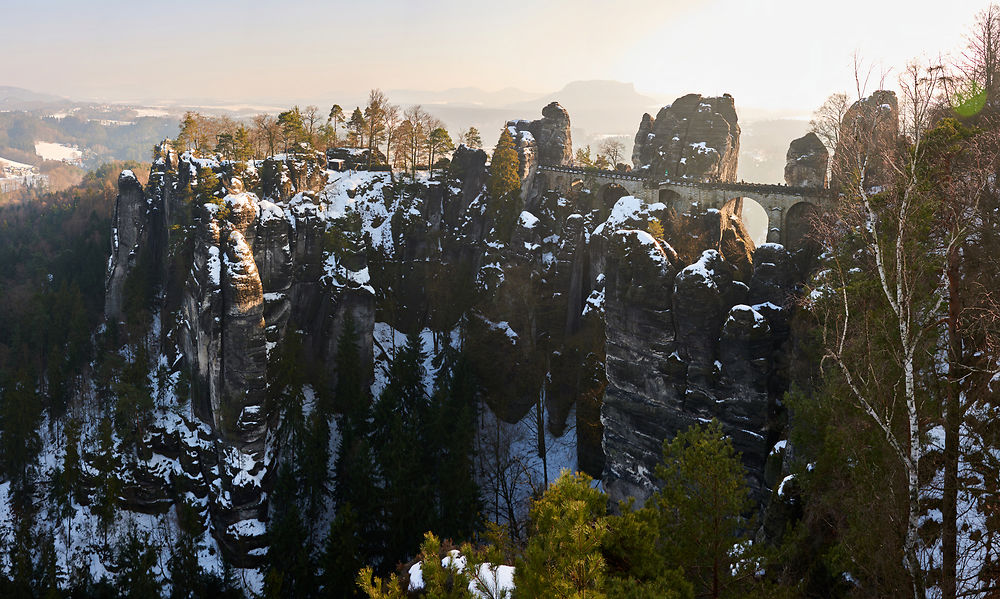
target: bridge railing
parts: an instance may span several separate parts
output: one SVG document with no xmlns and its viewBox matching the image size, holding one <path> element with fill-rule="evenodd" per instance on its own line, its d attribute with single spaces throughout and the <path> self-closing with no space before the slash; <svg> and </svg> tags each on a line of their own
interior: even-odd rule
<svg viewBox="0 0 1000 599">
<path fill-rule="evenodd" d="M 768 194 L 776 194 L 830 198 L 834 198 L 838 195 L 833 189 L 797 186 L 791 186 L 780 184 L 773 184 L 721 182 L 705 182 L 667 179 L 660 182 L 659 186 L 677 186 L 704 189 L 740 192 L 741 191 Z"/>
<path fill-rule="evenodd" d="M 578 167 L 559 165 L 545 165 L 543 164 L 538 167 L 539 170 L 577 174 L 584 176 L 593 176 L 603 178 L 608 178 L 623 179 L 639 181 L 651 181 L 651 177 L 637 175 L 627 171 L 622 171 L 592 168 Z"/>
<path fill-rule="evenodd" d="M 665 179 L 659 182 L 659 187 L 668 186 L 678 186 L 702 189 L 769 194 L 780 194 L 812 197 L 835 198 L 838 194 L 832 189 L 798 186 L 790 186 L 782 184 L 769 184 L 738 182 L 711 182 L 684 180 Z M 651 175 L 640 175 L 621 171 L 560 165 L 552 165 L 540 164 L 538 170 L 598 177 L 602 178 L 625 179 L 650 183 L 655 180 Z"/>
</svg>

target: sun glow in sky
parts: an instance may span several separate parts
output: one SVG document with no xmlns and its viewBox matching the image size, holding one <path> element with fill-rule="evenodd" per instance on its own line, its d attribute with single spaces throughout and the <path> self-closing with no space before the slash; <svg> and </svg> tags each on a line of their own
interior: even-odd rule
<svg viewBox="0 0 1000 599">
<path fill-rule="evenodd" d="M 574 80 L 605 79 L 634 82 L 639 91 L 669 97 L 690 91 L 733 94 L 742 106 L 810 112 L 831 93 L 852 88 L 852 56 L 856 51 L 869 63 L 898 72 L 908 59 L 958 50 L 977 12 L 987 5 L 982 0 L 904 1 L 716 0 L 712 1 L 638 0 L 627 3 L 587 0 L 511 0 L 485 3 L 472 0 L 379 0 L 340 2 L 229 0 L 157 3 L 111 0 L 94 3 L 58 0 L 44 3 L 11 2 L 3 8 L 4 34 L 0 39 L 0 83 L 73 97 L 118 100 L 208 98 L 228 101 L 284 103 L 364 93 L 368 88 L 436 90 L 465 86 L 494 90 L 510 87 L 547 94 Z"/>
</svg>

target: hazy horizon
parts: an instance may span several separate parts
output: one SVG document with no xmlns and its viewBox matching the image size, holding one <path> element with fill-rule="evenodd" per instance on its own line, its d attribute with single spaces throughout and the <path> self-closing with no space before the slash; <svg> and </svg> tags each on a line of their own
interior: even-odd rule
<svg viewBox="0 0 1000 599">
<path fill-rule="evenodd" d="M 5 8 L 6 21 L 12 25 L 0 41 L 0 52 L 15 59 L 0 63 L 0 83 L 79 100 L 148 102 L 198 99 L 206 101 L 285 105 L 295 102 L 326 102 L 359 97 L 371 88 L 433 92 L 471 87 L 489 92 L 510 89 L 544 96 L 578 80 L 612 80 L 633 83 L 639 93 L 662 99 L 693 91 L 707 95 L 732 94 L 740 106 L 800 113 L 810 113 L 828 94 L 852 88 L 852 57 L 856 51 L 878 73 L 890 67 L 897 73 L 909 58 L 918 58 L 932 32 L 942 47 L 957 50 L 983 1 L 959 0 L 945 10 L 928 2 L 875 3 L 850 0 L 835 8 L 780 0 L 751 3 L 729 0 L 700 3 L 643 0 L 622 11 L 591 0 L 532 3 L 516 0 L 496 9 L 450 0 L 415 3 L 391 0 L 330 6 L 304 0 L 295 0 L 279 6 L 254 0 L 237 5 L 221 1 L 206 6 L 184 0 L 168 11 L 118 0 L 95 5 L 59 1 L 41 6 L 19 4 Z M 933 5 L 936 19 L 921 18 Z"/>
</svg>

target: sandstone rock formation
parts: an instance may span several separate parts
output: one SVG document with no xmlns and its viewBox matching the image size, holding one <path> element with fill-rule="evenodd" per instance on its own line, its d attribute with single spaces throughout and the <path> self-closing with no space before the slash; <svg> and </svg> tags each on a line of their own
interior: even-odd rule
<svg viewBox="0 0 1000 599">
<path fill-rule="evenodd" d="M 149 225 L 149 215 L 145 195 L 141 185 L 131 170 L 121 172 L 118 182 L 119 192 L 116 199 L 113 221 L 112 252 L 106 279 L 105 313 L 108 319 L 117 320 L 121 315 L 124 288 L 126 280 L 136 265 L 139 253 L 143 249 Z"/>
<path fill-rule="evenodd" d="M 314 193 L 326 184 L 325 159 L 312 151 L 292 152 L 250 165 L 236 178 L 232 165 L 175 153 L 166 143 L 158 147 L 146 195 L 130 172 L 121 174 L 113 235 L 115 243 L 107 277 L 106 317 L 117 318 L 122 306 L 122 290 L 140 258 L 152 264 L 160 294 L 156 300 L 162 321 L 176 323 L 176 329 L 162 331 L 159 344 L 169 363 L 182 363 L 190 383 L 191 415 L 176 426 L 197 429 L 197 443 L 177 442 L 174 428 L 153 426 L 151 443 L 140 451 L 180 461 L 184 475 L 166 476 L 155 467 L 137 463 L 123 496 L 139 511 L 163 511 L 180 492 L 193 489 L 198 497 L 208 497 L 213 533 L 234 564 L 253 565 L 260 560 L 267 510 L 265 482 L 276 458 L 268 444 L 271 423 L 265 416 L 268 353 L 283 343 L 290 325 L 302 330 L 307 357 L 334 385 L 336 343 L 348 315 L 361 333 L 361 364 L 371 365 L 374 300 L 364 252 L 352 246 L 330 247 L 325 238 L 330 228 L 351 237 L 350 224 L 332 215 Z M 200 168 L 209 167 L 230 193 L 201 202 L 192 194 Z M 165 243 L 170 235 L 189 235 L 188 243 Z"/>
<path fill-rule="evenodd" d="M 601 414 L 604 427 L 605 487 L 613 502 L 632 496 L 643 502 L 658 483 L 652 473 L 661 457 L 662 442 L 693 424 L 717 418 L 742 456 L 753 494 L 760 501 L 768 494 L 763 468 L 768 454 L 769 420 L 776 408 L 783 382 L 776 362 L 779 348 L 788 334 L 787 313 L 791 308 L 791 293 L 800 276 L 783 247 L 768 243 L 754 250 L 749 278 L 713 248 L 705 251 L 687 266 L 665 257 L 672 253 L 637 231 L 619 230 L 608 248 L 605 295 L 608 383 Z"/>
<path fill-rule="evenodd" d="M 540 163 L 569 164 L 572 158 L 568 114 L 552 103 L 537 121 L 511 121 L 529 201 L 518 204 L 511 227 L 501 235 L 497 225 L 508 207 L 488 197 L 487 153 L 461 146 L 432 183 L 404 183 L 389 173 L 325 173 L 321 156 L 304 148 L 242 166 L 181 154 L 164 144 L 158 148 L 146 195 L 127 176 L 122 179 L 108 289 L 109 318 L 117 308 L 130 267 L 148 247 L 163 290 L 157 301 L 160 355 L 190 380 L 190 415 L 179 408 L 152 425 L 123 495 L 135 510 L 163 513 L 188 490 L 203 503 L 215 537 L 233 564 L 256 565 L 266 542 L 267 492 L 278 459 L 273 438 L 276 417 L 264 411 L 269 362 L 293 332 L 300 332 L 304 359 L 336 386 L 336 342 L 348 316 L 360 332 L 361 363 L 373 365 L 375 330 L 407 333 L 432 332 L 434 346 L 460 332 L 462 348 L 481 385 L 483 399 L 500 421 L 523 424 L 536 408 L 549 434 L 576 433 L 576 466 L 604 479 L 612 498 L 648 496 L 662 440 L 699 419 L 719 417 L 742 451 L 756 492 L 762 493 L 761 455 L 766 455 L 767 419 L 782 385 L 775 363 L 778 345 L 787 334 L 788 292 L 798 281 L 794 262 L 780 246 L 754 246 L 737 218 L 738 205 L 672 221 L 666 204 L 643 202 L 621 185 L 577 186 L 565 194 L 533 187 L 534 171 Z M 682 98 L 657 119 L 643 117 L 649 148 L 664 165 L 672 152 L 689 159 L 691 178 L 732 178 L 739 133 L 731 98 Z M 192 195 L 207 166 L 227 190 L 208 198 Z M 667 231 L 654 240 L 655 218 Z"/>
<path fill-rule="evenodd" d="M 790 186 L 811 187 L 825 187 L 827 183 L 828 151 L 818 136 L 812 131 L 802 137 L 792 141 L 786 155 L 786 165 L 784 171 L 785 183 Z"/>
<path fill-rule="evenodd" d="M 569 114 L 558 102 L 552 102 L 543 108 L 541 119 L 531 121 L 525 120 L 512 120 L 507 122 L 506 127 L 514 139 L 519 157 L 519 173 L 522 183 L 522 197 L 526 199 L 530 192 L 537 168 L 539 164 L 554 165 L 571 165 L 573 161 L 572 141 Z"/>
<path fill-rule="evenodd" d="M 897 142 L 899 135 L 899 111 L 897 98 L 893 91 L 879 90 L 868 97 L 857 101 L 847 110 L 843 118 L 837 146 L 835 150 L 833 168 L 833 185 L 838 186 L 845 184 L 856 169 L 856 157 L 859 153 L 866 157 L 865 184 L 870 186 L 885 185 L 890 179 L 889 167 L 885 162 L 884 156 Z"/>
<path fill-rule="evenodd" d="M 648 114 L 643 115 L 635 140 L 632 158 L 634 168 L 645 170 L 659 177 L 665 176 L 674 179 L 729 182 L 736 179 L 740 131 L 733 97 L 728 95 L 706 98 L 698 94 L 688 94 L 663 107 L 654 118 Z"/>
</svg>

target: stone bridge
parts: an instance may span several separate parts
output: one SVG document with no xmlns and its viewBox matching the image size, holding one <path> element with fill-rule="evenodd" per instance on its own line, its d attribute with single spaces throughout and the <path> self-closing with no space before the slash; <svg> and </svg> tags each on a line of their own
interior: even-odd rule
<svg viewBox="0 0 1000 599">
<path fill-rule="evenodd" d="M 622 186 L 633 196 L 640 197 L 649 202 L 655 202 L 657 197 L 654 189 L 649 186 L 650 178 L 627 172 L 555 165 L 539 165 L 537 169 L 536 178 L 540 175 L 545 177 L 544 185 L 546 189 L 552 189 L 564 192 L 570 191 L 577 181 L 594 187 L 594 192 L 609 186 L 615 184 Z"/>
<path fill-rule="evenodd" d="M 768 184 L 705 182 L 665 180 L 657 181 L 651 177 L 625 172 L 559 166 L 539 165 L 537 175 L 545 175 L 545 181 L 539 181 L 550 189 L 569 192 L 578 181 L 600 190 L 612 185 L 621 185 L 632 195 L 642 198 L 648 203 L 661 202 L 679 212 L 685 212 L 693 208 L 734 209 L 731 203 L 742 198 L 753 200 L 764 209 L 768 217 L 767 241 L 781 243 L 789 247 L 797 246 L 808 229 L 810 216 L 816 211 L 825 212 L 833 207 L 837 194 L 829 189 Z"/>
</svg>

